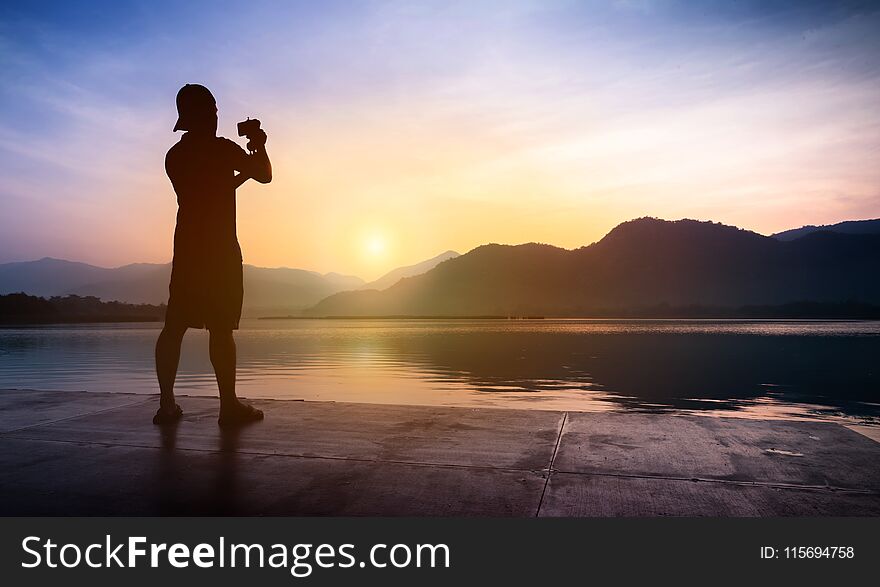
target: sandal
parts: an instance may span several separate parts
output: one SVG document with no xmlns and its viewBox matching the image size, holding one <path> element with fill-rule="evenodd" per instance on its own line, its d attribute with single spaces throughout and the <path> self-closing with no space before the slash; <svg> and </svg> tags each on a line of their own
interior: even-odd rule
<svg viewBox="0 0 880 587">
<path fill-rule="evenodd" d="M 222 410 L 218 419 L 218 425 L 222 427 L 233 427 L 245 425 L 254 422 L 264 420 L 264 415 L 262 411 L 248 404 L 238 402 L 235 408 Z"/>
<path fill-rule="evenodd" d="M 173 408 L 169 410 L 162 407 L 159 408 L 153 418 L 152 422 L 156 425 L 166 425 L 175 423 L 182 418 L 183 412 L 180 406 L 175 403 Z"/>
</svg>

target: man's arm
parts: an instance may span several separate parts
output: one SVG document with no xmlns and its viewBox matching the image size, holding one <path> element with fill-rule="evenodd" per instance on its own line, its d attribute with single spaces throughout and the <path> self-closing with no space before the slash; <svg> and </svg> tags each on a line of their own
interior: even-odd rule
<svg viewBox="0 0 880 587">
<path fill-rule="evenodd" d="M 251 177 L 257 181 L 264 184 L 270 183 L 272 179 L 272 170 L 270 161 L 267 153 L 265 147 L 267 136 L 263 130 L 259 130 L 259 135 L 249 138 L 248 148 L 253 149 L 251 153 L 248 157 L 252 166 Z"/>
<path fill-rule="evenodd" d="M 237 189 L 239 187 L 244 183 L 251 177 L 245 173 L 241 172 L 234 176 L 233 181 L 233 189 Z"/>
<path fill-rule="evenodd" d="M 261 131 L 261 136 L 257 136 L 251 139 L 248 146 L 254 150 L 249 154 L 244 151 L 240 146 L 231 141 L 238 153 L 238 161 L 235 167 L 239 173 L 234 178 L 234 188 L 236 189 L 249 179 L 253 178 L 257 181 L 264 184 L 271 182 L 272 178 L 272 173 L 271 164 L 265 148 L 266 137 L 265 132 Z"/>
</svg>

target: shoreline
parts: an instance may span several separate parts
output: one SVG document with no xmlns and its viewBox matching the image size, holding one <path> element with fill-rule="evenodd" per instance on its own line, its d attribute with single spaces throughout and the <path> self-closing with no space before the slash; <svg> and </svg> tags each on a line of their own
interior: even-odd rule
<svg viewBox="0 0 880 587">
<path fill-rule="evenodd" d="M 361 401 L 350 399 L 318 399 L 306 397 L 239 396 L 246 401 L 293 403 L 303 402 L 315 404 L 347 404 L 367 406 L 390 406 L 432 409 L 489 410 L 510 410 L 530 412 L 565 412 L 579 414 L 648 414 L 659 417 L 680 418 L 706 418 L 769 422 L 799 422 L 819 424 L 835 424 L 853 430 L 880 443 L 880 421 L 874 423 L 864 418 L 853 416 L 849 418 L 831 418 L 813 417 L 788 413 L 784 416 L 759 415 L 743 411 L 698 410 L 694 409 L 688 410 L 670 407 L 652 411 L 620 409 L 601 410 L 578 407 L 568 404 L 563 405 L 547 404 L 542 400 L 534 406 L 524 407 L 520 404 L 462 403 L 399 403 L 383 401 Z M 64 393 L 123 396 L 134 398 L 151 398 L 154 402 L 158 401 L 159 393 L 154 391 L 148 392 L 118 391 L 90 391 L 86 389 L 64 389 L 0 387 L 0 396 L 5 392 Z M 220 401 L 216 394 L 195 394 L 176 391 L 175 398 Z"/>
<path fill-rule="evenodd" d="M 373 320 L 405 321 L 409 320 L 428 321 L 508 321 L 512 322 L 535 321 L 561 321 L 607 323 L 642 323 L 687 322 L 745 322 L 749 323 L 798 322 L 823 323 L 848 322 L 855 323 L 880 322 L 880 317 L 735 317 L 729 316 L 707 317 L 670 317 L 666 316 L 646 317 L 620 316 L 616 317 L 600 316 L 536 316 L 518 317 L 496 316 L 439 316 L 425 315 L 355 316 L 259 316 L 243 317 L 242 321 L 257 321 L 284 320 L 288 321 L 307 320 L 335 321 L 346 320 L 364 321 Z M 120 319 L 75 319 L 55 321 L 15 322 L 0 322 L 0 329 L 99 324 L 161 324 L 165 319 L 142 317 L 133 317 Z"/>
</svg>

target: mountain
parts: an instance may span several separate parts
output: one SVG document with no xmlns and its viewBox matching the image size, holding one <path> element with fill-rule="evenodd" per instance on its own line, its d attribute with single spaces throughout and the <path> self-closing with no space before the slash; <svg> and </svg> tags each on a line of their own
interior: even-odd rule
<svg viewBox="0 0 880 587">
<path fill-rule="evenodd" d="M 416 264 L 397 268 L 387 273 L 378 279 L 363 285 L 359 289 L 367 290 L 365 289 L 383 290 L 393 285 L 405 277 L 413 277 L 425 273 L 444 261 L 455 258 L 461 255 L 457 252 L 449 250 L 432 258 Z"/>
<path fill-rule="evenodd" d="M 245 292 L 243 314 L 248 317 L 296 313 L 333 293 L 359 288 L 364 282 L 361 278 L 333 273 L 324 274 L 298 269 L 284 268 L 266 268 L 244 265 L 244 284 Z"/>
<path fill-rule="evenodd" d="M 338 292 L 306 311 L 308 315 L 325 316 L 415 315 L 424 316 L 508 315 L 577 316 L 647 314 L 657 310 L 695 306 L 714 308 L 737 308 L 743 306 L 772 306 L 799 302 L 838 303 L 856 301 L 868 304 L 880 304 L 880 236 L 819 232 L 786 242 L 734 227 L 692 220 L 668 221 L 644 218 L 620 224 L 598 242 L 572 251 L 537 243 L 512 246 L 493 244 L 481 246 L 460 257 L 446 261 L 423 275 L 403 279 L 384 291 Z"/>
<path fill-rule="evenodd" d="M 109 279 L 115 270 L 95 266 L 77 262 L 68 261 L 46 257 L 37 261 L 16 262 L 0 264 L 0 294 L 19 292 L 23 292 L 39 296 L 58 295 L 67 291 L 74 284 L 80 284 L 98 282 Z"/>
<path fill-rule="evenodd" d="M 50 258 L 35 261 L 0 264 L 0 294 L 22 292 L 33 295 L 46 297 L 67 295 L 94 296 L 106 301 L 118 301 L 133 304 L 161 304 L 167 301 L 171 265 L 139 263 L 115 268 L 105 268 L 81 263 Z M 243 314 L 248 317 L 276 313 L 295 313 L 336 292 L 359 288 L 364 282 L 360 278 L 332 273 L 323 275 L 316 272 L 287 268 L 266 268 L 244 265 L 245 296 Z"/>
<path fill-rule="evenodd" d="M 162 264 L 137 263 L 111 269 L 104 269 L 100 278 L 82 279 L 70 279 L 61 290 L 42 293 L 26 287 L 20 287 L 14 290 L 41 295 L 70 295 L 93 296 L 106 301 L 117 301 L 138 304 L 158 304 L 167 302 L 171 264 Z M 0 291 L 4 292 L 9 290 L 8 282 L 0 277 Z M 55 264 L 71 262 L 49 259 Z M 34 263 L 41 263 L 44 259 Z"/>
<path fill-rule="evenodd" d="M 794 229 L 783 231 L 772 235 L 773 238 L 784 241 L 791 241 L 811 233 L 822 231 L 846 234 L 880 234 L 880 219 L 873 219 L 869 220 L 844 221 L 836 224 L 819 226 L 809 225 Z"/>
</svg>

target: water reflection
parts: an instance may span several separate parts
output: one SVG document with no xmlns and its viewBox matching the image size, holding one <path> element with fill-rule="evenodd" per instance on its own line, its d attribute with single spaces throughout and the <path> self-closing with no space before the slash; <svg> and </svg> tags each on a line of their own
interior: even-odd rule
<svg viewBox="0 0 880 587">
<path fill-rule="evenodd" d="M 244 396 L 352 401 L 587 410 L 675 411 L 776 418 L 800 417 L 875 422 L 880 414 L 880 380 L 876 357 L 880 356 L 880 324 L 872 322 L 538 321 L 307 321 L 251 321 L 239 333 L 239 385 Z M 0 330 L 0 387 L 117 391 L 155 393 L 152 361 L 155 325 L 123 325 Z M 191 332 L 186 339 L 178 385 L 181 394 L 216 394 L 204 332 Z"/>
</svg>

